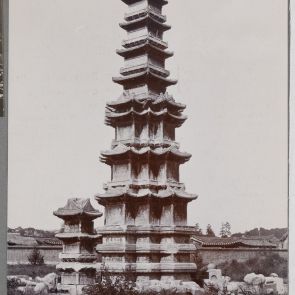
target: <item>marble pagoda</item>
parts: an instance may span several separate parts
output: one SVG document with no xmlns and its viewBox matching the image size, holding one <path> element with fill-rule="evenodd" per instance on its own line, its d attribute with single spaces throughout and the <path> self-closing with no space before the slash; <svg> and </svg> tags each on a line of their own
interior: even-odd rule
<svg viewBox="0 0 295 295">
<path fill-rule="evenodd" d="M 111 181 L 104 185 L 105 192 L 96 196 L 97 202 L 105 207 L 104 226 L 98 230 L 103 237 L 102 244 L 97 244 L 97 252 L 101 254 L 103 262 L 112 274 L 133 270 L 138 282 L 157 280 L 161 282 L 178 280 L 191 281 L 191 276 L 196 270 L 196 266 L 190 258 L 196 247 L 189 240 L 194 231 L 193 227 L 187 226 L 187 204 L 198 197 L 186 192 L 184 184 L 180 182 L 179 167 L 190 159 L 191 155 L 180 150 L 180 144 L 176 142 L 175 129 L 181 127 L 187 118 L 183 113 L 185 106 L 177 101 L 167 93 L 167 87 L 176 84 L 177 81 L 169 78 L 169 72 L 165 67 L 165 60 L 173 56 L 163 38 L 164 32 L 170 29 L 161 8 L 169 2 L 165 0 L 121 0 L 129 7 L 120 26 L 128 33 L 117 53 L 124 58 L 124 64 L 120 71 L 120 76 L 113 78 L 114 82 L 123 86 L 123 93 L 119 98 L 106 104 L 105 123 L 115 129 L 115 136 L 110 149 L 101 153 L 101 161 L 111 167 Z"/>
</svg>

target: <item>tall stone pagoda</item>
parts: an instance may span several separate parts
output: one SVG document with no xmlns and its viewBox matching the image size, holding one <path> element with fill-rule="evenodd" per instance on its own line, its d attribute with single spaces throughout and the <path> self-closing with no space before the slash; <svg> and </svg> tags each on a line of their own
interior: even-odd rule
<svg viewBox="0 0 295 295">
<path fill-rule="evenodd" d="M 66 206 L 55 211 L 54 215 L 60 218 L 64 221 L 63 231 L 55 235 L 63 242 L 63 249 L 59 256 L 61 262 L 57 265 L 57 269 L 61 271 L 61 288 L 63 291 L 67 291 L 71 294 L 82 294 L 82 289 L 83 287 L 94 283 L 96 278 L 97 256 L 95 252 L 95 248 L 101 236 L 96 233 L 94 229 L 93 220 L 102 215 L 102 213 L 94 209 L 91 204 L 89 199 L 79 199 L 76 198 L 68 200 Z"/>
<path fill-rule="evenodd" d="M 97 202 L 105 207 L 105 225 L 99 231 L 103 237 L 103 243 L 97 246 L 97 251 L 103 256 L 103 261 L 111 273 L 118 273 L 130 269 L 135 273 L 138 282 L 146 282 L 151 280 L 168 281 L 179 280 L 190 281 L 192 273 L 196 272 L 196 265 L 190 261 L 190 256 L 195 250 L 195 246 L 189 243 L 190 235 L 194 232 L 192 227 L 187 226 L 187 204 L 198 196 L 187 193 L 179 178 L 179 167 L 190 159 L 191 155 L 179 150 L 179 145 L 175 140 L 175 130 L 183 125 L 186 119 L 182 113 L 185 108 L 183 104 L 177 102 L 165 91 L 168 86 L 176 84 L 176 80 L 168 79 L 169 71 L 165 69 L 165 61 L 174 54 L 167 50 L 168 44 L 163 39 L 163 33 L 171 28 L 166 23 L 166 17 L 162 13 L 162 8 L 169 2 L 165 0 L 122 0 L 129 8 L 120 26 L 127 32 L 127 37 L 122 43 L 122 49 L 117 50 L 118 54 L 124 58 L 124 65 L 120 70 L 121 77 L 112 78 L 114 82 L 123 86 L 124 90 L 120 98 L 106 104 L 106 124 L 116 129 L 111 149 L 101 153 L 101 161 L 111 167 L 111 181 L 104 185 L 105 193 L 96 196 Z"/>
</svg>

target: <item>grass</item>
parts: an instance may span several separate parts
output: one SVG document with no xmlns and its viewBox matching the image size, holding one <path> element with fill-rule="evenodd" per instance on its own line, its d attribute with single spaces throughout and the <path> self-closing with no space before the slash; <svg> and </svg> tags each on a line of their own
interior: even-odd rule
<svg viewBox="0 0 295 295">
<path fill-rule="evenodd" d="M 53 265 L 45 265 L 47 264 L 41 265 L 26 265 L 19 264 L 15 265 L 8 265 L 7 268 L 7 275 L 27 275 L 33 278 L 35 278 L 37 276 L 42 277 L 48 274 L 53 272 L 57 273 L 56 267 Z"/>
</svg>

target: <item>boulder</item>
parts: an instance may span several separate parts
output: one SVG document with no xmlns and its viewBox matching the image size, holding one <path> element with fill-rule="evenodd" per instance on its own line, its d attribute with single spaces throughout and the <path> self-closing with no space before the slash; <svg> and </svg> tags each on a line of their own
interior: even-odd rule
<svg viewBox="0 0 295 295">
<path fill-rule="evenodd" d="M 204 294 L 204 291 L 197 283 L 193 282 L 183 282 L 183 284 L 186 288 L 187 293 L 194 295 L 200 295 Z"/>
<path fill-rule="evenodd" d="M 261 274 L 257 274 L 259 275 L 256 275 L 252 282 L 253 285 L 260 285 L 265 283 L 265 276 Z"/>
<path fill-rule="evenodd" d="M 284 285 L 283 278 L 275 277 L 273 277 L 274 283 L 275 281 L 276 289 L 277 293 L 280 295 L 286 294 L 286 286 Z"/>
<path fill-rule="evenodd" d="M 47 285 L 43 282 L 39 283 L 38 282 L 34 289 L 34 293 L 37 295 L 42 295 L 49 294 L 49 289 Z"/>
<path fill-rule="evenodd" d="M 148 290 L 152 293 L 154 292 L 155 293 L 161 293 L 162 289 L 162 287 L 158 285 L 151 285 Z"/>
<path fill-rule="evenodd" d="M 27 281 L 26 286 L 26 287 L 31 288 L 29 287 L 34 288 L 36 286 L 37 282 L 31 281 Z"/>
<path fill-rule="evenodd" d="M 263 284 L 265 283 L 265 279 L 264 275 L 260 274 L 250 273 L 251 274 L 247 274 L 244 278 L 244 282 L 250 285 L 258 285 Z"/>
<path fill-rule="evenodd" d="M 27 287 L 22 286 L 21 287 L 17 287 L 17 289 L 16 289 L 18 293 L 16 294 L 20 293 L 21 294 L 25 294 L 26 288 Z"/>
<path fill-rule="evenodd" d="M 227 288 L 227 292 L 230 294 L 237 294 L 239 290 L 239 283 L 237 282 L 229 282 L 226 287 Z"/>
<path fill-rule="evenodd" d="M 47 275 L 41 279 L 42 281 L 43 282 L 48 286 L 49 290 L 55 289 L 57 281 L 58 275 L 54 273 L 51 273 Z"/>
<path fill-rule="evenodd" d="M 38 276 L 36 276 L 35 279 L 35 281 L 39 283 L 40 282 L 42 282 L 42 278 Z"/>
<path fill-rule="evenodd" d="M 251 274 L 247 274 L 244 278 L 244 282 L 250 285 L 251 285 L 256 275 L 255 273 L 249 273 Z"/>
</svg>

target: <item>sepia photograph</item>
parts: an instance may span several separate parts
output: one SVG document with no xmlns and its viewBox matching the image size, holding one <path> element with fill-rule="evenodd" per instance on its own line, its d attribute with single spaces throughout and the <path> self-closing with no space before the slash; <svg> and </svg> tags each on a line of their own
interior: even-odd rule
<svg viewBox="0 0 295 295">
<path fill-rule="evenodd" d="M 289 295 L 289 226 L 288 222 L 289 166 L 289 6 L 288 0 L 109 0 L 105 1 L 89 0 L 9 0 L 8 83 L 8 109 L 3 98 L 3 58 L 0 54 L 0 117 L 8 116 L 7 224 L 6 233 L 7 269 L 6 278 L 8 295 L 58 294 L 81 295 L 267 295 Z"/>
</svg>

